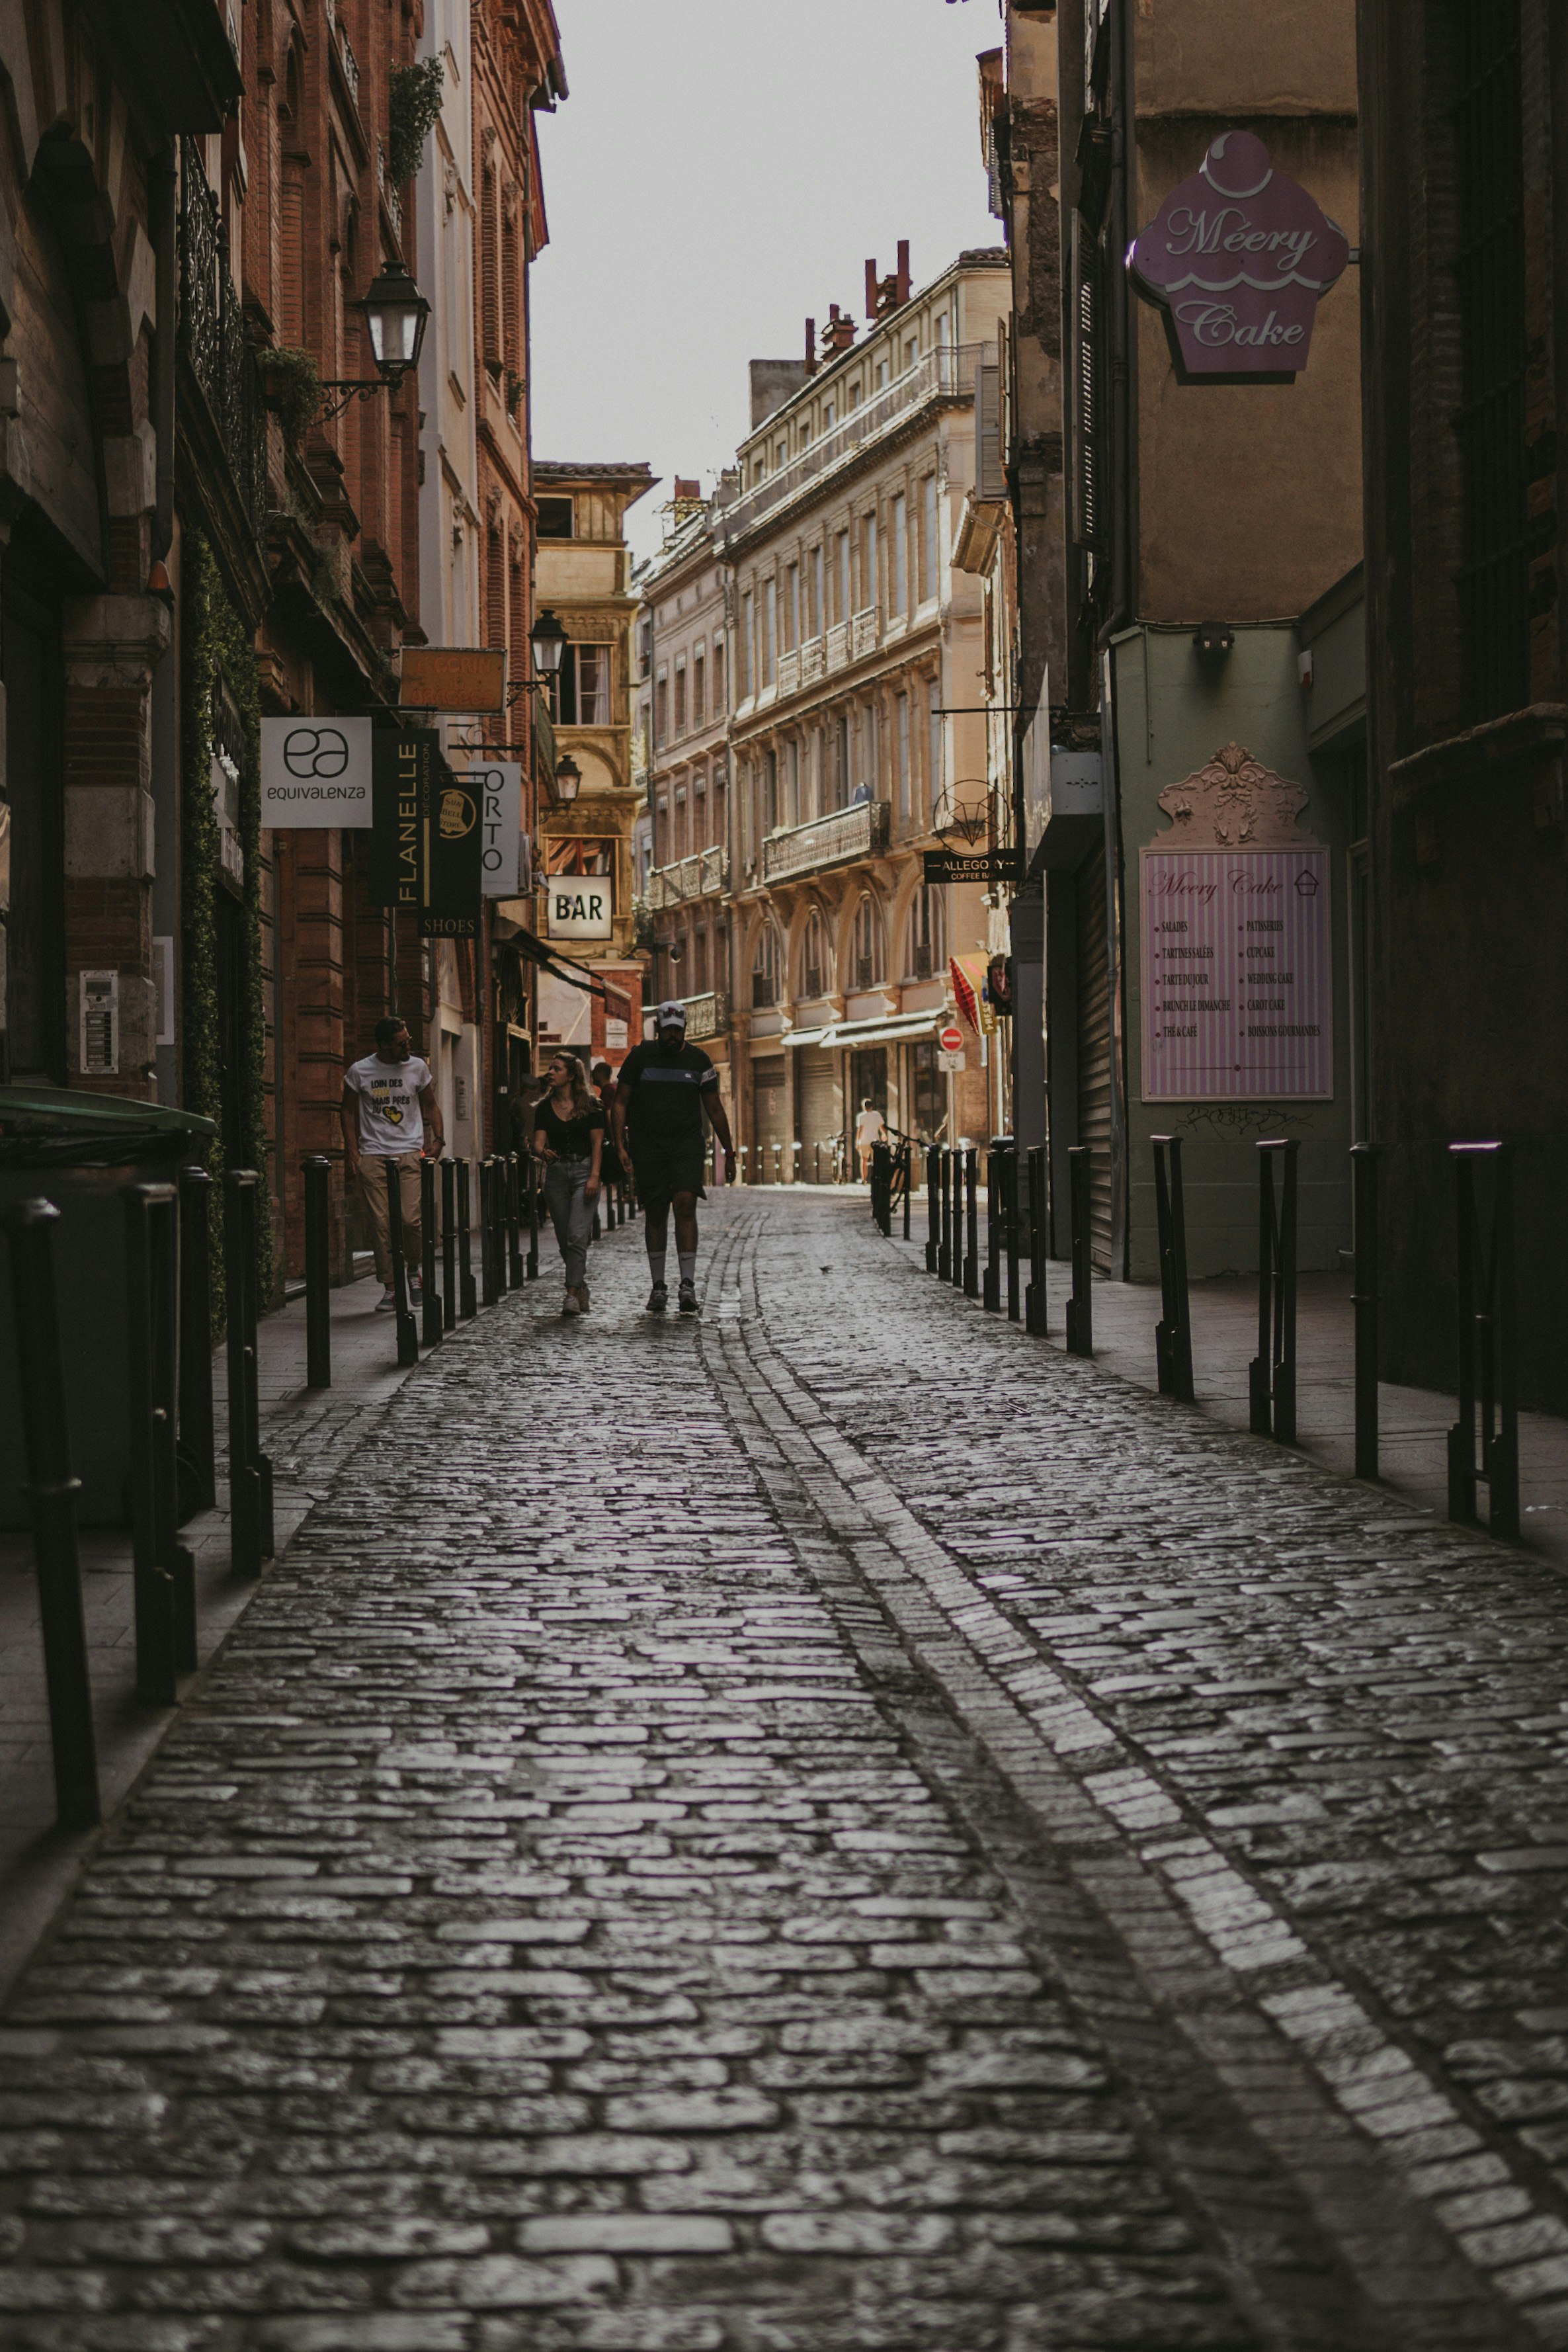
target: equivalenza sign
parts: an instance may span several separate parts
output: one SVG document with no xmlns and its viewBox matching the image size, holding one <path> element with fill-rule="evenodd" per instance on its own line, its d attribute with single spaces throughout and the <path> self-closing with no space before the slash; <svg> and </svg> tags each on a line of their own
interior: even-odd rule
<svg viewBox="0 0 1568 2352">
<path fill-rule="evenodd" d="M 1126 261 L 1136 289 L 1163 309 L 1178 374 L 1185 382 L 1291 382 L 1307 363 L 1317 301 L 1334 286 L 1349 260 L 1349 240 L 1299 184 L 1271 168 L 1264 142 L 1249 131 L 1222 132 L 1211 144 L 1198 171 L 1175 189 L 1130 247 Z"/>
</svg>

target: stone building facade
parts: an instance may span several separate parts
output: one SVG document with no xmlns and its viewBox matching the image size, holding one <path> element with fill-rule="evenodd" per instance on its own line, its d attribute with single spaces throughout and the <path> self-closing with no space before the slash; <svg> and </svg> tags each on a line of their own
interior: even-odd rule
<svg viewBox="0 0 1568 2352">
<path fill-rule="evenodd" d="M 689 1038 L 707 1051 L 718 1070 L 723 1097 L 734 1118 L 729 1041 L 731 986 L 727 894 L 730 887 L 728 718 L 730 646 L 725 568 L 716 547 L 713 509 L 694 482 L 676 482 L 664 546 L 639 577 L 638 665 L 641 680 L 637 739 L 643 751 L 654 859 L 644 889 L 650 946 L 649 998 L 680 997 L 686 1004 Z"/>
<path fill-rule="evenodd" d="M 916 292 L 903 268 L 883 279 L 868 263 L 868 334 L 837 319 L 820 365 L 753 363 L 754 425 L 716 514 L 716 535 L 730 571 L 734 658 L 731 729 L 732 1055 L 739 1137 L 752 1180 L 828 1177 L 849 1143 L 858 1104 L 869 1097 L 894 1127 L 923 1138 L 983 1137 L 991 1118 L 991 1040 L 972 1030 L 961 1074 L 940 1067 L 936 1035 L 954 1009 L 953 959 L 977 996 L 991 943 L 991 909 L 976 884 L 925 886 L 922 859 L 961 809 L 977 808 L 985 834 L 994 783 L 981 584 L 954 565 L 954 542 L 975 478 L 977 371 L 995 365 L 1010 293 L 1006 254 L 969 252 Z"/>
<path fill-rule="evenodd" d="M 568 637 L 549 701 L 557 758 L 575 768 L 574 794 L 541 816 L 538 932 L 556 970 L 541 966 L 537 979 L 538 1041 L 543 1056 L 561 1045 L 615 1066 L 642 1033 L 643 958 L 638 942 L 632 858 L 632 828 L 646 797 L 633 766 L 632 713 L 634 620 L 638 605 L 623 520 L 628 508 L 654 487 L 655 478 L 643 463 L 536 461 L 533 471 L 538 542 L 535 590 L 540 614 L 553 612 Z"/>
</svg>

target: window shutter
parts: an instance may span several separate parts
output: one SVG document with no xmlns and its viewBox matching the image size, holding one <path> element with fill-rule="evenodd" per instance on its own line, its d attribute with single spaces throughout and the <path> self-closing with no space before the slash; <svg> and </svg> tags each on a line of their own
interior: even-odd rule
<svg viewBox="0 0 1568 2352">
<path fill-rule="evenodd" d="M 1001 447 L 1001 408 L 999 360 L 984 358 L 977 363 L 975 392 L 976 458 L 976 496 L 981 502 L 997 503 L 1005 500 L 1007 493 Z"/>
<path fill-rule="evenodd" d="M 498 370 L 502 361 L 496 178 L 493 170 L 486 165 L 481 175 L 480 219 L 481 306 L 482 360 L 486 367 Z"/>
</svg>

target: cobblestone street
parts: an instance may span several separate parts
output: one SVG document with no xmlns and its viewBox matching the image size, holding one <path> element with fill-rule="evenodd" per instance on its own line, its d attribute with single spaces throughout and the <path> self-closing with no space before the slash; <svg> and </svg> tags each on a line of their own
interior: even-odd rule
<svg viewBox="0 0 1568 2352">
<path fill-rule="evenodd" d="M 705 1213 L 701 1321 L 647 1318 L 640 1226 L 593 1253 L 593 1314 L 561 1324 L 555 1269 L 463 1330 L 353 1429 L 350 1451 L 104 1839 L 0 2027 L 0 2345 L 17 2352 L 975 2352 L 1451 2351 L 1568 2345 L 1568 1811 L 1565 1595 L 1558 1573 L 1065 1358 L 957 1298 L 872 1233 L 862 1197 L 722 1195 Z"/>
</svg>

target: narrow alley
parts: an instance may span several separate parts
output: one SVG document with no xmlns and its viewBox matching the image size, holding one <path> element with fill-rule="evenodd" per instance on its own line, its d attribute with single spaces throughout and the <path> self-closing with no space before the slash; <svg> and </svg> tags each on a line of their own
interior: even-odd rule
<svg viewBox="0 0 1568 2352">
<path fill-rule="evenodd" d="M 1268 2347 L 1351 2352 L 1568 2345 L 1568 2032 L 1561 1893 L 1568 1861 L 1563 1588 L 1556 1571 L 1051 1351 L 965 1305 L 873 1234 L 861 1201 L 796 1191 L 711 1202 L 700 1319 L 650 1318 L 635 1226 L 595 1252 L 592 1315 L 561 1323 L 550 1284 L 511 1295 L 355 1421 L 344 1460 L 100 1843 L 0 2029 L 0 2343 L 18 2352 L 1072 2352 Z"/>
</svg>

